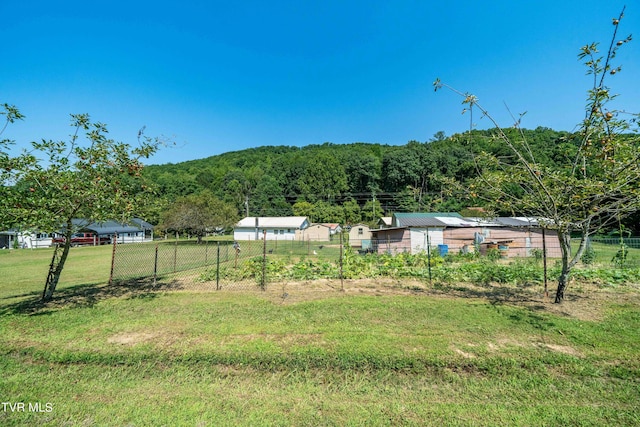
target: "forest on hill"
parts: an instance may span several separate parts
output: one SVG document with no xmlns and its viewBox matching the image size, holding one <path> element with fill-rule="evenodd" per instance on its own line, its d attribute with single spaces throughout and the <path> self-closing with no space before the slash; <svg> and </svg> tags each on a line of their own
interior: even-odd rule
<svg viewBox="0 0 640 427">
<path fill-rule="evenodd" d="M 411 141 L 404 145 L 397 146 L 369 143 L 335 144 L 329 143 L 301 147 L 283 146 L 263 146 L 175 164 L 145 166 L 144 175 L 155 187 L 161 201 L 158 206 L 155 222 L 159 222 L 161 209 L 181 197 L 206 193 L 233 206 L 240 216 L 267 216 L 305 215 L 315 222 L 338 222 L 342 223 L 375 222 L 383 215 L 390 215 L 394 212 L 445 211 L 463 212 L 467 207 L 483 207 L 483 201 L 466 192 L 452 189 L 452 180 L 463 184 L 477 175 L 475 156 L 483 152 L 489 152 L 508 160 L 511 153 L 496 135 L 495 128 L 446 136 L 442 131 L 426 142 Z M 560 168 L 569 163 L 577 149 L 577 139 L 570 133 L 540 127 L 535 129 L 506 129 L 506 133 L 522 132 L 538 161 L 553 168 Z M 507 215 L 517 215 L 519 212 L 501 212 Z"/>
</svg>

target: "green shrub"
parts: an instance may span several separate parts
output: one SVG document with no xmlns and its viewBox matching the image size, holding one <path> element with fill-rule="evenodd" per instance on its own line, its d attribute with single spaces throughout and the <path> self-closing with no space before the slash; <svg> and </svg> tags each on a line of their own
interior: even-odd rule
<svg viewBox="0 0 640 427">
<path fill-rule="evenodd" d="M 596 259 L 596 254 L 595 250 L 590 246 L 592 245 L 588 245 L 585 250 L 581 258 L 581 262 L 586 265 L 590 265 L 594 263 Z"/>
</svg>

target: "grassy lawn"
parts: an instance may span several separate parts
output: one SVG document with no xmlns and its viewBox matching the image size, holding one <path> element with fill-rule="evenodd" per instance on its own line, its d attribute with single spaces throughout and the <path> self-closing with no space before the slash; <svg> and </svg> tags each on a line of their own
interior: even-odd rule
<svg viewBox="0 0 640 427">
<path fill-rule="evenodd" d="M 15 406 L 0 407 L 0 425 L 319 425 L 638 425 L 640 421 L 640 295 L 636 286 L 602 287 L 574 282 L 566 305 L 556 306 L 542 299 L 539 288 L 516 288 L 511 285 L 472 286 L 463 284 L 426 286 L 422 283 L 349 281 L 343 293 L 310 283 L 289 284 L 290 299 L 282 299 L 277 285 L 266 292 L 171 292 L 161 287 L 146 288 L 104 285 L 109 273 L 110 253 L 102 248 L 77 248 L 71 255 L 67 280 L 54 301 L 43 307 L 34 301 L 42 286 L 24 271 L 48 264 L 51 251 L 21 251 L 0 254 L 0 273 L 13 279 L 0 287 L 0 398 Z M 10 410 L 22 401 L 26 410 Z"/>
<path fill-rule="evenodd" d="M 0 276 L 2 283 L 0 287 L 0 301 L 11 296 L 24 296 L 43 291 L 44 285 L 53 254 L 53 248 L 43 248 L 30 250 L 0 250 Z M 60 279 L 59 290 L 70 286 L 106 283 L 109 278 L 111 263 L 112 245 L 91 247 L 79 247 L 71 248 L 70 254 Z"/>
<path fill-rule="evenodd" d="M 620 249 L 620 244 L 618 240 L 613 238 L 591 242 L 591 247 L 593 251 L 594 258 L 593 262 L 600 265 L 613 266 L 612 261 Z M 637 247 L 637 239 L 633 239 L 627 245 L 626 251 L 627 249 L 626 265 L 631 266 L 640 266 L 640 248 Z M 572 243 L 572 249 L 577 252 L 578 246 L 578 241 Z"/>
</svg>

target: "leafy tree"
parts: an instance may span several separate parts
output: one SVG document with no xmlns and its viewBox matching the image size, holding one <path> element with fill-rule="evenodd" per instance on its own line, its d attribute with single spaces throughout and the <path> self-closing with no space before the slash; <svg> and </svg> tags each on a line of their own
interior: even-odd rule
<svg viewBox="0 0 640 427">
<path fill-rule="evenodd" d="M 379 184 L 382 164 L 380 159 L 374 155 L 363 150 L 353 150 L 353 152 L 347 152 L 341 161 L 344 165 L 349 185 L 349 191 L 353 193 L 362 193 L 374 191 L 379 191 Z"/>
<path fill-rule="evenodd" d="M 397 204 L 397 210 L 401 212 L 418 212 L 423 210 L 423 207 L 419 201 L 420 197 L 420 190 L 408 185 L 407 187 L 398 193 L 395 199 Z"/>
<path fill-rule="evenodd" d="M 420 156 L 416 150 L 408 147 L 400 147 L 397 149 L 389 152 L 383 157 L 382 171 L 386 190 L 393 192 L 401 191 L 408 186 L 417 187 L 421 187 L 421 172 L 422 168 Z"/>
<path fill-rule="evenodd" d="M 433 136 L 428 142 L 443 141 L 446 139 L 446 134 L 443 130 L 436 132 Z"/>
<path fill-rule="evenodd" d="M 182 197 L 177 200 L 163 213 L 161 227 L 165 229 L 195 235 L 200 243 L 207 234 L 216 230 L 230 227 L 238 221 L 238 213 L 236 209 L 232 204 L 226 203 L 218 199 L 210 192 L 203 192 Z"/>
<path fill-rule="evenodd" d="M 344 223 L 344 211 L 342 207 L 337 205 L 332 204 L 328 202 L 322 201 L 317 201 L 314 206 L 312 217 L 314 222 L 325 223 Z"/>
<path fill-rule="evenodd" d="M 362 220 L 362 214 L 361 209 L 358 203 L 353 199 L 349 199 L 343 203 L 344 217 L 344 223 L 349 224 L 359 224 Z"/>
<path fill-rule="evenodd" d="M 631 37 L 618 40 L 617 33 L 623 13 L 613 21 L 614 27 L 613 36 L 606 55 L 598 53 L 598 44 L 594 43 L 581 48 L 579 59 L 583 61 L 594 81 L 588 93 L 585 117 L 576 136 L 577 144 L 573 157 L 556 166 L 546 165 L 539 160 L 524 132 L 508 133 L 499 126 L 473 95 L 461 93 L 437 80 L 435 88 L 447 87 L 462 95 L 468 108 L 477 108 L 496 125 L 496 137 L 511 154 L 507 159 L 486 152 L 477 157 L 481 175 L 469 185 L 471 193 L 481 195 L 496 209 L 505 209 L 515 213 L 535 216 L 547 227 L 558 231 L 562 255 L 562 266 L 555 298 L 556 304 L 563 301 L 571 270 L 581 258 L 586 248 L 589 236 L 640 209 L 640 139 L 637 134 L 637 113 L 626 119 L 625 112 L 610 108 L 609 103 L 615 98 L 605 80 L 620 72 L 622 68 L 612 63 L 619 48 L 630 41 Z M 580 244 L 574 252 L 571 246 L 572 233 L 580 233 Z M 519 130 L 520 120 L 515 127 Z"/>
<path fill-rule="evenodd" d="M 379 200 L 371 200 L 366 202 L 362 209 L 362 219 L 372 225 L 375 225 L 383 214 L 383 210 Z"/>
<path fill-rule="evenodd" d="M 48 276 L 43 297 L 45 301 L 52 298 L 70 251 L 71 238 L 76 229 L 72 220 L 82 218 L 92 222 L 111 220 L 129 221 L 135 214 L 140 215 L 151 190 L 141 176 L 142 164 L 140 159 L 147 158 L 158 149 L 160 141 L 145 137 L 141 131 L 138 136 L 138 146 L 134 148 L 127 144 L 113 141 L 107 137 L 107 129 L 104 124 L 91 121 L 88 114 L 71 115 L 71 123 L 75 131 L 68 141 L 43 140 L 31 143 L 31 149 L 13 155 L 10 150 L 11 141 L 6 140 L 0 141 L 0 186 L 2 193 L 3 207 L 0 211 L 0 226 L 4 228 L 14 226 L 35 229 L 45 232 L 59 232 L 66 238 L 60 257 L 54 262 L 52 274 Z M 4 104 L 4 113 L 7 124 L 24 117 L 14 107 Z"/>
<path fill-rule="evenodd" d="M 300 200 L 293 204 L 292 208 L 294 216 L 301 216 L 308 217 L 309 221 L 313 221 L 314 210 L 315 208 L 314 204 L 304 200 Z"/>
<path fill-rule="evenodd" d="M 305 168 L 298 180 L 298 186 L 300 193 L 313 200 L 328 200 L 343 193 L 348 190 L 347 177 L 344 168 L 337 159 L 328 152 L 321 152 L 316 155 L 306 159 Z"/>
<path fill-rule="evenodd" d="M 292 211 L 291 205 L 287 201 L 283 193 L 283 190 L 276 178 L 268 175 L 264 175 L 257 185 L 250 202 L 253 209 L 261 216 L 283 216 L 290 215 Z"/>
</svg>

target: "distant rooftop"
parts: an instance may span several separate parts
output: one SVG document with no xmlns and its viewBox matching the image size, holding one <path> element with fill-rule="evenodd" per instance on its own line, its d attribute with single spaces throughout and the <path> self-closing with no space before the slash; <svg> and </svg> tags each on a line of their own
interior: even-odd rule
<svg viewBox="0 0 640 427">
<path fill-rule="evenodd" d="M 264 227 L 271 228 L 275 227 L 290 228 L 301 228 L 307 220 L 307 217 L 301 216 L 289 216 L 285 217 L 246 217 L 237 223 L 236 227 L 244 228 L 249 227 L 256 227 L 256 218 L 258 227 Z"/>
</svg>

